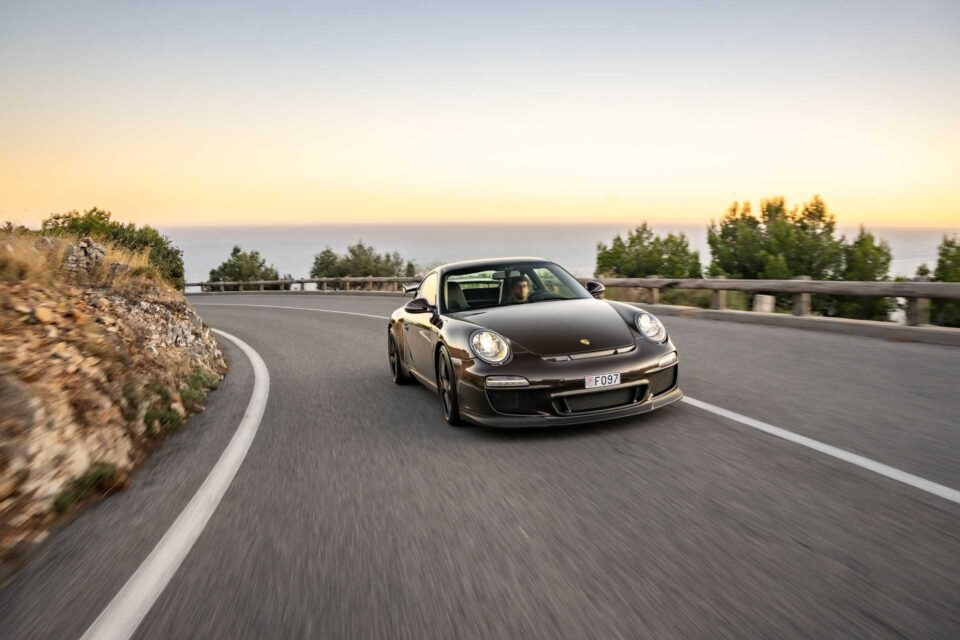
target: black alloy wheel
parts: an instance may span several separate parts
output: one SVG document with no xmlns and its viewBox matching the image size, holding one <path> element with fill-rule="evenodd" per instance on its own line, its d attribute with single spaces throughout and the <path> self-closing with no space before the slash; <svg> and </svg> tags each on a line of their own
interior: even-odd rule
<svg viewBox="0 0 960 640">
<path fill-rule="evenodd" d="M 438 390 L 445 420 L 450 426 L 460 426 L 462 422 L 459 411 L 455 374 L 450 357 L 445 346 L 442 346 L 438 355 L 437 372 Z"/>
<path fill-rule="evenodd" d="M 404 366 L 401 355 L 397 346 L 395 339 L 391 333 L 388 333 L 388 356 L 390 369 L 393 381 L 398 385 L 404 385 L 409 384 L 412 380 L 411 376 Z"/>
</svg>

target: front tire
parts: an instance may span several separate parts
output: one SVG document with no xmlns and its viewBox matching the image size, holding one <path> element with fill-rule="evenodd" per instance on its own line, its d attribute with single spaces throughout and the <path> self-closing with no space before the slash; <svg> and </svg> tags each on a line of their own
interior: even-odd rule
<svg viewBox="0 0 960 640">
<path fill-rule="evenodd" d="M 437 384 L 444 418 L 450 426 L 459 426 L 463 424 L 460 416 L 455 372 L 448 352 L 445 346 L 441 346 L 437 360 Z"/>
<path fill-rule="evenodd" d="M 395 384 L 400 385 L 406 385 L 412 383 L 412 377 L 402 362 L 402 356 L 392 333 L 388 333 L 388 359 L 392 378 Z"/>
</svg>

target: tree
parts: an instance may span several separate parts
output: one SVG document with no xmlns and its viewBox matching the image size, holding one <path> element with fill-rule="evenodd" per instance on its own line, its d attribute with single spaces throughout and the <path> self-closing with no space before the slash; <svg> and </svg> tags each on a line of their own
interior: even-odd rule
<svg viewBox="0 0 960 640">
<path fill-rule="evenodd" d="M 960 235 L 955 235 L 951 237 L 945 236 L 938 248 L 938 260 L 933 275 L 933 281 L 942 282 L 960 282 Z M 953 327 L 960 327 L 960 301 L 952 300 L 935 300 L 931 300 L 931 321 L 935 324 Z M 921 268 L 925 268 L 929 275 L 929 269 L 922 264 Z M 918 268 L 918 276 L 922 275 Z"/>
<path fill-rule="evenodd" d="M 691 250 L 687 239 L 684 234 L 669 233 L 664 237 L 656 236 L 648 224 L 644 222 L 628 233 L 625 241 L 619 233 L 614 239 L 609 247 L 602 243 L 597 244 L 596 274 L 623 277 L 643 277 L 655 275 L 671 278 L 698 278 L 702 276 L 699 252 Z"/>
<path fill-rule="evenodd" d="M 79 236 L 88 236 L 106 241 L 134 252 L 149 251 L 148 260 L 168 282 L 181 289 L 184 283 L 184 268 L 181 250 L 172 244 L 169 239 L 150 226 L 138 227 L 131 223 L 125 224 L 111 220 L 111 213 L 94 207 L 82 213 L 75 210 L 60 214 L 52 214 L 42 222 L 42 232 L 50 234 L 67 234 Z"/>
<path fill-rule="evenodd" d="M 708 230 L 708 242 L 711 252 L 710 275 L 714 277 L 724 275 L 733 278 L 756 279 L 761 277 L 764 272 L 765 260 L 764 256 L 766 242 L 765 231 L 761 224 L 761 220 L 753 215 L 750 204 L 734 202 L 723 217 L 718 225 L 712 222 Z"/>
<path fill-rule="evenodd" d="M 733 203 L 718 224 L 711 221 L 708 231 L 708 243 L 711 249 L 711 262 L 709 271 L 712 276 L 724 275 L 733 278 L 756 279 L 791 279 L 801 275 L 820 280 L 841 278 L 844 263 L 843 238 L 835 238 L 836 220 L 821 198 L 816 196 L 799 208 L 788 209 L 783 196 L 761 200 L 759 217 L 753 214 L 749 203 Z M 829 314 L 833 301 L 824 296 L 812 296 L 812 306 L 818 313 Z M 781 295 L 776 298 L 779 308 L 789 308 L 791 301 L 789 296 Z"/>
<path fill-rule="evenodd" d="M 414 268 L 412 262 L 405 262 L 398 252 L 378 254 L 372 246 L 364 245 L 362 240 L 348 247 L 345 255 L 340 255 L 328 247 L 315 256 L 310 275 L 315 278 L 327 277 L 360 276 L 399 277 Z"/>
<path fill-rule="evenodd" d="M 23 234 L 30 233 L 30 229 L 22 225 L 16 224 L 10 221 L 6 221 L 2 227 L 0 227 L 0 232 L 13 235 Z"/>
<path fill-rule="evenodd" d="M 242 281 L 279 280 L 278 272 L 272 265 L 267 267 L 265 259 L 261 257 L 258 251 L 244 251 L 238 246 L 234 246 L 228 259 L 219 266 L 209 272 L 209 281 Z M 265 288 L 275 290 L 288 287 L 285 285 L 266 285 Z M 250 290 L 259 289 L 259 285 L 243 285 L 243 290 Z M 227 290 L 239 290 L 240 286 L 227 287 Z"/>
<path fill-rule="evenodd" d="M 340 258 L 336 252 L 327 246 L 320 254 L 315 256 L 313 266 L 310 272 L 310 276 L 314 278 L 333 277 L 340 277 L 348 274 L 339 272 Z"/>
<path fill-rule="evenodd" d="M 843 245 L 843 270 L 839 279 L 851 281 L 889 281 L 889 268 L 893 257 L 887 241 L 877 242 L 876 238 L 861 226 L 858 235 L 851 243 Z M 896 308 L 895 301 L 890 298 L 879 298 L 844 296 L 836 296 L 828 314 L 841 317 L 876 320 L 888 320 L 890 312 Z"/>
<path fill-rule="evenodd" d="M 787 209 L 784 197 L 776 197 L 760 201 L 760 217 L 753 215 L 749 203 L 733 203 L 718 224 L 712 222 L 708 230 L 708 243 L 711 249 L 710 274 L 714 276 L 725 275 L 732 278 L 787 279 L 803 275 L 818 279 L 831 279 L 838 276 L 842 269 L 843 260 L 842 239 L 835 238 L 836 219 L 819 196 L 815 196 L 800 209 Z"/>
</svg>

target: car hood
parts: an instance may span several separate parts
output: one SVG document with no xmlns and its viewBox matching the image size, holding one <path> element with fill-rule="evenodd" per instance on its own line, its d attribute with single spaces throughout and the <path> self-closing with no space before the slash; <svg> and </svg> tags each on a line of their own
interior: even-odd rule
<svg viewBox="0 0 960 640">
<path fill-rule="evenodd" d="M 534 302 L 458 313 L 455 317 L 499 333 L 513 343 L 541 356 L 550 356 L 602 350 L 632 345 L 636 342 L 634 336 L 619 313 L 604 301 L 592 299 Z"/>
</svg>

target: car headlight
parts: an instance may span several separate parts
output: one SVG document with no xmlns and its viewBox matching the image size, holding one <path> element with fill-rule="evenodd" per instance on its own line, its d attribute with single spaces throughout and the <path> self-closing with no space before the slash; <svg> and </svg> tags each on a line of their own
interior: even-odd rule
<svg viewBox="0 0 960 640">
<path fill-rule="evenodd" d="M 636 320 L 637 328 L 644 337 L 654 342 L 661 343 L 666 339 L 666 330 L 662 323 L 653 315 L 645 312 L 643 312 L 638 315 Z"/>
<path fill-rule="evenodd" d="M 473 333 L 470 340 L 471 347 L 475 355 L 482 360 L 490 364 L 503 364 L 510 356 L 510 349 L 506 339 L 494 332 L 485 330 L 480 330 Z"/>
</svg>

